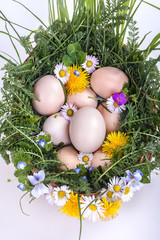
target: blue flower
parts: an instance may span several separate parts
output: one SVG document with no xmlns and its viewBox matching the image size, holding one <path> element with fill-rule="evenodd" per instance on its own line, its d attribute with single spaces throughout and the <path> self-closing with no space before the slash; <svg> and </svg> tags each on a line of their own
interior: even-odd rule
<svg viewBox="0 0 160 240">
<path fill-rule="evenodd" d="M 19 162 L 17 166 L 18 169 L 20 169 L 24 170 L 25 166 L 26 168 L 26 163 L 24 162 Z"/>
<path fill-rule="evenodd" d="M 90 174 L 94 168 L 95 167 L 90 167 L 88 170 Z"/>
<path fill-rule="evenodd" d="M 24 190 L 25 188 L 24 184 L 20 183 L 18 186 L 18 187 L 20 190 Z"/>
<path fill-rule="evenodd" d="M 80 177 L 81 181 L 83 179 L 87 181 L 88 183 L 88 180 L 86 176 Z"/>
<path fill-rule="evenodd" d="M 42 183 L 40 182 L 44 181 L 45 177 L 45 172 L 42 170 L 37 173 L 34 173 L 32 177 L 31 175 L 27 177 L 31 184 L 35 186 L 31 192 L 32 195 L 36 198 L 37 198 L 42 195 L 49 192 L 48 188 Z"/>
<path fill-rule="evenodd" d="M 46 146 L 46 141 L 42 139 L 39 143 L 39 147 L 40 146 L 44 148 L 45 144 Z"/>
<path fill-rule="evenodd" d="M 81 169 L 82 168 L 76 168 L 74 169 L 76 173 L 80 173 Z"/>
<path fill-rule="evenodd" d="M 141 181 L 143 174 L 140 170 L 136 170 L 133 174 L 128 170 L 126 172 L 127 176 L 126 176 L 125 180 L 127 183 L 131 183 L 131 185 L 134 191 L 138 190 L 144 185 L 139 181 Z"/>
<path fill-rule="evenodd" d="M 78 76 L 79 78 L 80 72 L 76 70 L 74 71 L 74 75 Z"/>
</svg>

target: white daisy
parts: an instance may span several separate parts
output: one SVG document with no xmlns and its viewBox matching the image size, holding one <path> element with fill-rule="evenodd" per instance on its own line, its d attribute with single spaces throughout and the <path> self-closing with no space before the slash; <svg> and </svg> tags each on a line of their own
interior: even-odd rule
<svg viewBox="0 0 160 240">
<path fill-rule="evenodd" d="M 101 195 L 104 191 L 105 192 L 101 197 L 101 198 L 105 197 L 108 201 L 113 202 L 114 202 L 118 199 L 117 198 L 115 195 L 113 190 L 109 189 L 106 191 L 106 189 L 104 188 L 101 189 Z"/>
<path fill-rule="evenodd" d="M 120 113 L 126 110 L 126 106 L 124 104 L 120 105 L 118 105 L 116 101 L 115 102 L 112 96 L 111 97 L 107 99 L 106 103 L 107 105 L 107 109 L 108 107 L 109 111 L 117 113 Z"/>
<path fill-rule="evenodd" d="M 99 65 L 99 61 L 96 57 L 91 55 L 92 56 L 88 55 L 87 54 L 85 63 L 82 64 L 82 67 L 87 70 L 87 71 L 89 74 L 95 71 L 95 68 Z"/>
<path fill-rule="evenodd" d="M 130 183 L 126 184 L 123 188 L 122 186 L 122 194 L 121 198 L 123 202 L 128 202 L 133 196 L 133 191 L 132 187 Z"/>
<path fill-rule="evenodd" d="M 80 160 L 80 164 L 83 164 L 85 168 L 86 168 L 90 167 L 91 161 L 93 157 L 93 154 L 91 153 L 87 153 L 79 152 L 81 153 L 77 154 L 78 159 Z"/>
<path fill-rule="evenodd" d="M 70 197 L 69 195 L 71 191 L 68 186 L 64 185 L 63 186 L 54 188 L 53 197 L 54 195 L 55 200 L 55 204 L 59 205 L 57 206 L 61 206 L 65 205 L 65 204 Z"/>
<path fill-rule="evenodd" d="M 54 71 L 54 73 L 58 79 L 62 81 L 63 85 L 64 83 L 65 85 L 68 80 L 70 75 L 67 71 L 68 71 L 68 67 L 67 67 L 62 63 L 60 63 L 56 65 Z"/>
<path fill-rule="evenodd" d="M 53 194 L 54 190 L 54 188 L 50 185 L 48 185 L 48 188 L 49 192 L 46 196 L 46 199 L 51 206 L 53 206 L 54 202 L 55 204 L 55 199 Z"/>
<path fill-rule="evenodd" d="M 118 177 L 116 177 L 114 176 L 113 178 L 109 180 L 108 187 L 109 191 L 112 191 L 113 193 L 113 198 L 121 198 L 122 194 L 122 188 L 123 188 L 125 184 L 123 180 Z"/>
<path fill-rule="evenodd" d="M 73 116 L 77 110 L 77 107 L 74 105 L 70 103 L 71 104 L 67 104 L 67 103 L 63 105 L 61 109 L 61 113 L 62 115 L 65 119 L 70 121 Z"/>
<path fill-rule="evenodd" d="M 95 221 L 100 220 L 100 216 L 103 217 L 104 217 L 103 210 L 104 212 L 104 207 L 103 209 L 102 204 L 100 200 L 95 200 L 97 201 L 92 202 L 95 198 L 94 194 L 93 196 L 88 196 L 90 197 L 84 196 L 82 197 L 81 202 L 81 211 L 83 214 L 83 217 L 87 219 L 94 221 L 92 222 L 97 222 Z M 87 207 L 87 208 L 84 213 L 83 212 L 86 207 Z"/>
</svg>

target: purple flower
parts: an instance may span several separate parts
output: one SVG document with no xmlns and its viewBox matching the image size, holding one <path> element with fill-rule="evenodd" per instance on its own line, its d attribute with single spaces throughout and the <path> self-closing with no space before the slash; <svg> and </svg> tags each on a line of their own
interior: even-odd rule
<svg viewBox="0 0 160 240">
<path fill-rule="evenodd" d="M 131 188 L 132 186 L 133 191 L 139 190 L 143 185 L 140 181 L 141 181 L 143 174 L 140 170 L 136 170 L 133 174 L 128 170 L 126 172 L 127 176 L 124 180 L 128 183 L 131 183 Z"/>
<path fill-rule="evenodd" d="M 42 195 L 49 192 L 48 188 L 42 183 L 41 183 L 45 178 L 45 174 L 43 170 L 39 171 L 38 173 L 34 173 L 32 177 L 31 175 L 27 177 L 31 184 L 35 186 L 31 192 L 32 195 L 36 198 L 37 198 Z"/>
<path fill-rule="evenodd" d="M 113 96 L 113 100 L 120 106 L 127 103 L 127 101 L 125 97 L 125 94 L 123 93 L 118 94 L 120 93 L 114 93 Z"/>
<path fill-rule="evenodd" d="M 88 180 L 86 176 L 84 176 L 82 177 L 81 175 L 80 179 L 82 180 L 83 179 L 87 181 L 88 183 Z"/>
<path fill-rule="evenodd" d="M 25 166 L 26 168 L 26 163 L 24 162 L 19 162 L 17 166 L 18 169 L 20 169 L 24 170 Z"/>
<path fill-rule="evenodd" d="M 24 190 L 25 188 L 24 184 L 20 183 L 18 186 L 18 187 L 20 190 Z"/>
</svg>

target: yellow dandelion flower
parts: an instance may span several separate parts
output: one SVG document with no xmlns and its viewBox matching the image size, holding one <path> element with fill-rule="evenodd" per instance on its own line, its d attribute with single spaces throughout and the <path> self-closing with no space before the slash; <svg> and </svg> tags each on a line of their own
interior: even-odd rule
<svg viewBox="0 0 160 240">
<path fill-rule="evenodd" d="M 70 197 L 64 206 L 60 209 L 58 210 L 63 212 L 61 213 L 71 217 L 75 217 L 79 218 L 80 217 L 78 203 L 78 194 L 74 194 L 72 190 L 70 194 L 69 193 Z"/>
<path fill-rule="evenodd" d="M 114 132 L 110 132 L 112 133 L 108 135 L 106 139 L 107 140 L 103 142 L 102 147 L 102 151 L 108 156 L 106 157 L 112 158 L 114 150 L 116 150 L 120 147 L 124 146 L 128 143 L 129 139 L 129 135 L 128 137 L 125 133 L 117 132 L 119 133 Z M 118 153 L 121 155 L 123 154 L 123 150 L 122 150 Z"/>
<path fill-rule="evenodd" d="M 88 77 L 89 79 L 89 73 L 88 75 L 87 70 L 82 70 L 82 67 L 80 66 L 76 66 L 74 65 L 69 67 L 68 72 L 70 75 L 69 79 L 65 85 L 67 93 L 72 95 L 77 93 L 78 92 L 83 92 L 88 86 L 89 88 L 89 82 Z"/>
<path fill-rule="evenodd" d="M 114 218 L 118 215 L 117 213 L 119 210 L 121 206 L 122 202 L 119 198 L 117 201 L 113 202 L 108 201 L 105 197 L 102 200 L 103 205 L 102 205 L 104 209 L 105 209 L 103 213 L 105 217 L 106 218 L 102 217 L 100 217 L 104 220 L 109 220 Z"/>
</svg>

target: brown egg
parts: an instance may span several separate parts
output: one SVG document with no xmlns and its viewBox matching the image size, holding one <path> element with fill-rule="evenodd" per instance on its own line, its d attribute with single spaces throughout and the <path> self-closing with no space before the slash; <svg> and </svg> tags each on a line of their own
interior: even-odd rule
<svg viewBox="0 0 160 240">
<path fill-rule="evenodd" d="M 121 92 L 125 83 L 128 83 L 128 78 L 126 74 L 124 72 L 117 68 L 113 67 L 103 67 L 93 72 L 90 79 L 92 89 L 101 97 L 106 99 L 113 95 L 114 93 L 118 93 Z"/>
<path fill-rule="evenodd" d="M 64 92 L 62 87 L 61 84 L 58 79 L 57 79 L 52 75 L 47 75 L 38 80 L 34 86 L 34 93 L 38 98 L 39 101 L 35 100 L 36 99 L 32 100 L 32 102 L 33 108 L 39 113 L 42 115 L 50 115 L 55 113 L 59 111 L 60 110 L 62 105 L 64 104 L 65 98 Z"/>
<path fill-rule="evenodd" d="M 91 167 L 94 167 L 95 169 L 99 166 L 101 166 L 104 171 L 104 167 L 105 163 L 107 163 L 107 167 L 108 169 L 111 165 L 111 164 L 110 160 L 100 160 L 103 159 L 107 159 L 106 155 L 104 154 L 106 153 L 103 153 L 101 148 L 97 150 L 97 151 L 93 153 L 93 158 L 91 162 Z"/>
<path fill-rule="evenodd" d="M 56 114 L 52 115 L 46 119 L 46 120 L 43 125 L 43 131 L 51 135 L 51 139 L 55 145 L 57 145 L 61 142 L 63 142 L 65 146 L 71 143 L 69 135 L 69 121 L 68 121 L 59 113 Z"/>
<path fill-rule="evenodd" d="M 87 106 L 93 107 L 96 108 L 97 106 L 98 101 L 94 99 L 91 99 L 94 98 L 96 98 L 96 95 L 90 88 L 86 88 L 83 92 L 71 95 L 69 94 L 67 97 L 67 102 L 68 104 L 71 103 L 76 105 L 78 107 L 76 108 L 81 108 Z M 93 97 L 91 98 L 88 97 Z"/>
<path fill-rule="evenodd" d="M 80 164 L 80 161 L 79 161 L 77 156 L 78 152 L 74 147 L 70 146 L 65 146 L 67 147 L 64 147 L 58 151 L 58 158 L 61 162 L 65 164 L 67 166 L 62 166 L 61 169 L 62 170 L 64 171 L 68 169 L 75 169 L 78 164 Z"/>
<path fill-rule="evenodd" d="M 120 114 L 116 113 L 112 112 L 114 113 L 111 113 L 108 111 L 100 104 L 97 109 L 98 110 L 99 110 L 103 117 L 105 121 L 106 127 L 106 134 L 108 134 L 115 131 L 119 128 L 120 124 Z M 105 103 L 102 104 L 106 107 L 107 107 L 107 104 Z"/>
</svg>

